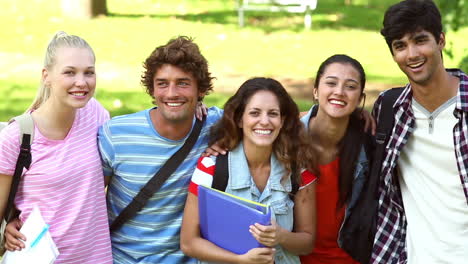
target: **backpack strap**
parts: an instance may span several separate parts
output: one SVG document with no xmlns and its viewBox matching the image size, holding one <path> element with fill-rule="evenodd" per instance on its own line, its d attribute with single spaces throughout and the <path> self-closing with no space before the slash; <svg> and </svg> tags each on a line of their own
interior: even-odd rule
<svg viewBox="0 0 468 264">
<path fill-rule="evenodd" d="M 197 119 L 193 128 L 192 131 L 182 147 L 166 161 L 166 162 L 159 170 L 146 184 L 126 207 L 121 212 L 112 223 L 110 227 L 111 232 L 118 229 L 127 221 L 135 216 L 146 204 L 149 199 L 161 188 L 164 183 L 175 171 L 185 159 L 195 144 L 200 134 L 203 124 L 206 119 L 205 115 L 202 122 Z"/>
<path fill-rule="evenodd" d="M 393 88 L 387 91 L 383 94 L 382 103 L 381 109 L 379 117 L 377 130 L 375 139 L 376 139 L 377 146 L 381 145 L 387 142 L 392 128 L 394 123 L 394 119 L 393 106 L 396 101 L 401 94 L 404 88 L 402 86 L 397 88 Z"/>
<path fill-rule="evenodd" d="M 14 120 L 18 122 L 20 133 L 19 137 L 20 143 L 20 151 L 18 157 L 8 198 L 7 204 L 5 210 L 4 219 L 8 222 L 12 219 L 17 216 L 18 212 L 14 207 L 14 199 L 17 192 L 21 177 L 23 172 L 23 168 L 29 169 L 31 162 L 31 144 L 33 140 L 34 134 L 34 125 L 33 120 L 29 112 L 25 114 L 15 117 L 10 121 L 10 123 Z"/>
<path fill-rule="evenodd" d="M 376 220 L 378 212 L 378 192 L 380 180 L 380 174 L 382 166 L 382 162 L 384 157 L 386 145 L 391 135 L 394 122 L 394 115 L 393 106 L 397 99 L 403 91 L 402 87 L 398 88 L 393 88 L 387 91 L 383 94 L 382 102 L 375 139 L 375 146 L 371 168 L 368 179 L 366 190 L 367 194 L 362 194 L 360 199 L 362 203 L 361 207 L 366 209 L 361 211 L 363 215 L 364 223 L 369 225 L 370 231 L 368 241 L 371 241 L 361 253 L 364 255 L 360 255 L 358 259 L 361 263 L 368 263 L 371 256 L 373 243 L 377 226 Z"/>
<path fill-rule="evenodd" d="M 31 145 L 34 137 L 34 123 L 30 113 L 26 113 L 15 117 L 10 120 L 11 123 L 14 119 L 19 125 L 20 131 L 20 135 L 29 135 L 28 139 L 27 140 L 29 141 L 29 145 Z M 24 137 L 20 137 L 20 144 L 22 144 L 24 139 Z"/>
<path fill-rule="evenodd" d="M 374 197 L 378 200 L 378 186 L 380 178 L 380 173 L 384 156 L 386 144 L 389 139 L 393 129 L 394 119 L 394 115 L 393 106 L 396 101 L 402 92 L 404 88 L 402 86 L 397 88 L 393 88 L 387 91 L 383 94 L 382 103 L 380 111 L 377 129 L 375 137 L 375 146 L 372 165 L 369 177 L 368 190 L 374 192 Z"/>
<path fill-rule="evenodd" d="M 215 171 L 213 177 L 212 188 L 222 191 L 225 191 L 226 189 L 229 177 L 228 162 L 228 154 L 224 155 L 219 154 L 216 159 Z M 294 199 L 293 197 L 299 189 L 299 184 L 297 180 L 297 175 L 298 171 L 295 161 L 292 166 L 291 181 L 292 189 L 289 195 L 292 200 Z"/>
<path fill-rule="evenodd" d="M 298 177 L 300 177 L 300 171 L 298 170 L 296 162 L 292 162 L 291 170 L 291 191 L 289 195 L 290 199 L 294 201 L 294 195 L 298 192 L 299 188 Z"/>
<path fill-rule="evenodd" d="M 227 186 L 229 176 L 228 163 L 228 153 L 224 155 L 219 154 L 216 158 L 215 173 L 214 171 L 212 187 L 213 188 L 224 192 Z"/>
</svg>

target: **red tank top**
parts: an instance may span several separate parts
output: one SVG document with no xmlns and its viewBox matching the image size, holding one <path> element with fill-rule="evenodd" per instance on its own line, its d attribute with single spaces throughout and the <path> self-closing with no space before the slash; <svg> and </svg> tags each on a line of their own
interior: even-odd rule
<svg viewBox="0 0 468 264">
<path fill-rule="evenodd" d="M 312 253 L 306 256 L 301 256 L 301 263 L 306 264 L 360 264 L 354 260 L 343 250 L 338 246 L 337 239 L 340 228 L 344 217 L 345 209 L 344 207 L 337 209 L 337 205 L 339 198 L 339 188 L 338 184 L 339 166 L 339 159 L 337 159 L 326 165 L 320 165 L 320 176 L 316 181 L 316 197 L 317 219 L 317 227 L 315 245 Z"/>
</svg>

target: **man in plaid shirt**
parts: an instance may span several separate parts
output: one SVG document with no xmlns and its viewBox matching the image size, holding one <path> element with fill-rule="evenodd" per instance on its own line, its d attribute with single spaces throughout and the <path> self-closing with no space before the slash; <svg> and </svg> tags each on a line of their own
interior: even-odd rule
<svg viewBox="0 0 468 264">
<path fill-rule="evenodd" d="M 431 0 L 406 0 L 390 7 L 386 12 L 381 33 L 385 38 L 394 60 L 408 78 L 409 82 L 393 106 L 394 116 L 394 126 L 387 145 L 380 176 L 377 229 L 371 263 L 429 263 L 467 263 L 468 259 L 468 91 L 468 75 L 457 69 L 445 69 L 442 56 L 442 51 L 446 42 L 442 27 L 440 12 Z M 381 109 L 382 93 L 374 105 L 373 114 L 377 121 Z"/>
</svg>

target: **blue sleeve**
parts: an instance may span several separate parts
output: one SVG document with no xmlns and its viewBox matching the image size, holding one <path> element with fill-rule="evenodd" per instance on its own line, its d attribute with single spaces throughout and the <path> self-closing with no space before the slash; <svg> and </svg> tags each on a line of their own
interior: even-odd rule
<svg viewBox="0 0 468 264">
<path fill-rule="evenodd" d="M 109 128 L 109 121 L 102 125 L 99 129 L 98 134 L 98 145 L 101 158 L 104 176 L 113 176 L 113 163 L 115 159 L 115 153 L 114 148 L 112 144 L 111 135 Z"/>
</svg>

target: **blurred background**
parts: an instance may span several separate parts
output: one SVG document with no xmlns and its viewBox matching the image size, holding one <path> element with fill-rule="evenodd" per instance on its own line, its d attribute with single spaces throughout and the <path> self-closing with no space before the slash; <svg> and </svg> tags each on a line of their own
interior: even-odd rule
<svg viewBox="0 0 468 264">
<path fill-rule="evenodd" d="M 207 105 L 221 106 L 246 79 L 256 76 L 265 76 L 275 78 L 282 82 L 303 111 L 312 105 L 312 80 L 319 65 L 326 58 L 337 53 L 345 53 L 359 60 L 363 65 L 368 76 L 366 106 L 370 108 L 377 94 L 384 89 L 405 84 L 406 79 L 393 61 L 385 41 L 379 32 L 385 8 L 399 1 L 381 0 L 318 0 L 316 8 L 311 10 L 312 26 L 308 30 L 304 25 L 304 13 L 257 11 L 245 11 L 244 28 L 238 25 L 238 0 L 0 0 L 0 95 L 0 122 L 23 112 L 29 105 L 35 96 L 39 83 L 45 49 L 51 37 L 59 30 L 82 37 L 88 41 L 95 51 L 97 59 L 97 97 L 113 116 L 138 111 L 151 106 L 151 100 L 140 83 L 143 61 L 156 46 L 163 45 L 171 38 L 181 35 L 192 36 L 209 62 L 211 72 L 215 77 L 215 92 L 204 99 Z M 447 44 L 444 58 L 446 67 L 462 67 L 468 72 L 468 4 L 463 0 L 436 0 L 444 15 Z"/>
</svg>

